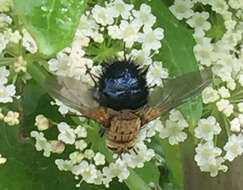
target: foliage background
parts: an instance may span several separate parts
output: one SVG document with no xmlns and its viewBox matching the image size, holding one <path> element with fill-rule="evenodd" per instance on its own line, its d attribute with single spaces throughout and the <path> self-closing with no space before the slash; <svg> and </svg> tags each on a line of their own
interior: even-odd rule
<svg viewBox="0 0 243 190">
<path fill-rule="evenodd" d="M 43 158 L 42 153 L 34 151 L 34 144 L 28 136 L 31 130 L 35 129 L 34 124 L 35 116 L 40 113 L 44 113 L 56 121 L 62 121 L 62 117 L 58 112 L 56 108 L 50 105 L 51 98 L 46 93 L 44 82 L 47 75 L 45 68 L 45 60 L 53 56 L 59 51 L 71 43 L 81 15 L 89 0 L 56 1 L 54 0 L 47 1 L 41 0 L 14 0 L 14 8 L 13 13 L 19 20 L 19 28 L 24 24 L 33 35 L 38 43 L 40 52 L 33 56 L 29 55 L 25 55 L 28 59 L 28 72 L 32 75 L 33 79 L 22 89 L 22 99 L 17 101 L 12 105 L 18 110 L 24 110 L 24 114 L 21 126 L 17 127 L 7 127 L 2 121 L 0 124 L 0 149 L 8 159 L 8 163 L 0 167 L 0 189 L 5 190 L 37 190 L 60 189 L 65 190 L 76 189 L 75 184 L 76 183 L 72 175 L 66 172 L 60 172 L 54 163 L 55 155 L 48 158 Z M 212 178 L 200 172 L 193 159 L 192 153 L 194 146 L 193 138 L 188 138 L 184 144 L 172 146 L 165 140 L 155 137 L 149 146 L 154 148 L 161 161 L 159 164 L 153 160 L 146 164 L 144 168 L 131 171 L 130 177 L 122 184 L 114 181 L 109 189 L 113 190 L 124 190 L 129 189 L 134 190 L 157 189 L 172 190 L 193 189 L 208 190 L 216 188 L 238 190 L 243 184 L 240 176 L 243 170 L 242 158 L 239 158 L 232 164 L 231 171 L 225 174 L 220 174 L 217 178 Z M 176 19 L 170 12 L 168 8 L 172 3 L 170 0 L 158 0 L 144 1 L 133 1 L 134 5 L 138 7 L 144 2 L 152 6 L 152 12 L 157 18 L 157 26 L 162 27 L 165 31 L 165 37 L 162 43 L 162 48 L 157 56 L 157 60 L 163 61 L 169 70 L 171 75 L 177 76 L 183 73 L 198 69 L 197 63 L 194 56 L 192 49 L 195 44 L 192 35 L 192 31 Z M 190 123 L 190 127 L 189 131 L 192 131 L 202 114 L 202 101 L 200 96 L 179 108 Z M 48 15 L 44 15 L 39 11 L 43 3 L 47 6 L 51 6 L 53 9 L 52 13 Z M 80 189 L 90 190 L 101 189 L 106 189 L 105 187 L 86 184 L 82 183 Z M 63 3 L 68 7 L 68 11 L 64 14 L 59 11 Z M 151 187 L 148 182 L 153 182 L 155 186 Z M 220 35 L 222 29 L 214 35 Z M 98 130 L 98 126 L 94 125 L 94 129 Z M 219 26 L 223 23 L 215 23 Z M 21 82 L 17 86 L 21 88 Z M 68 16 L 72 20 L 67 20 Z M 98 146 L 97 149 L 103 149 Z"/>
</svg>

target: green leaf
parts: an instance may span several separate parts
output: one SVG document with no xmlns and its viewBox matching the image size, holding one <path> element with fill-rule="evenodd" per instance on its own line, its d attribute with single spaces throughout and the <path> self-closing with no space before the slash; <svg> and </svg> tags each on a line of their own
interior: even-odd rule
<svg viewBox="0 0 243 190">
<path fill-rule="evenodd" d="M 25 85 L 24 90 L 21 101 L 22 105 L 24 109 L 25 114 L 28 115 L 34 112 L 37 106 L 38 106 L 39 100 L 41 97 L 45 92 L 42 88 L 39 88 L 37 84 L 32 80 Z"/>
<path fill-rule="evenodd" d="M 40 52 L 48 56 L 52 55 L 61 50 L 70 44 L 72 40 L 75 33 L 77 27 L 79 23 L 80 17 L 85 7 L 88 0 L 14 0 L 14 7 L 17 13 L 19 14 L 30 33 L 32 33 L 38 44 Z"/>
<path fill-rule="evenodd" d="M 130 190 L 151 190 L 145 182 L 136 172 L 131 169 L 128 171 L 130 171 L 130 175 L 129 176 L 125 181 L 126 185 L 128 186 Z"/>
<path fill-rule="evenodd" d="M 181 156 L 180 147 L 179 145 L 173 145 L 173 146 L 169 144 L 167 139 L 163 140 L 160 137 L 156 136 L 155 136 L 152 141 L 151 145 L 154 149 L 157 154 L 163 158 L 164 158 L 168 167 L 170 173 L 169 178 L 171 183 L 172 181 L 175 187 L 176 186 L 179 190 L 183 190 L 184 188 L 184 173 L 182 160 Z"/>
<path fill-rule="evenodd" d="M 158 167 L 156 166 L 154 161 L 149 161 L 151 162 L 146 162 L 144 166 L 145 167 L 139 168 L 134 169 L 134 170 L 146 183 L 147 184 L 154 183 L 152 184 L 159 185 L 160 172 L 159 171 Z"/>
<path fill-rule="evenodd" d="M 171 76 L 175 77 L 183 74 L 189 72 L 193 71 L 198 70 L 198 66 L 193 52 L 193 47 L 195 43 L 192 36 L 192 31 L 188 29 L 185 25 L 179 22 L 172 14 L 169 10 L 166 2 L 162 0 L 153 0 L 149 2 L 145 1 L 152 7 L 152 13 L 158 18 L 156 23 L 157 27 L 161 27 L 164 29 L 164 33 L 165 37 L 162 41 L 162 47 L 159 52 L 154 59 L 161 60 L 166 68 L 168 68 Z M 201 97 L 198 97 L 180 107 L 180 110 L 186 118 L 190 125 L 194 126 L 200 118 L 202 113 L 202 104 Z"/>
<path fill-rule="evenodd" d="M 224 20 L 222 16 L 222 15 L 219 14 L 214 12 L 211 12 L 210 17 L 209 19 L 211 23 L 211 27 L 209 31 L 206 32 L 206 36 L 210 37 L 215 42 L 216 42 L 221 39 L 226 31 L 225 25 L 224 24 Z"/>
<path fill-rule="evenodd" d="M 46 190 L 51 189 L 74 190 L 78 190 L 75 186 L 79 181 L 75 180 L 71 172 L 67 172 L 59 171 L 55 163 L 55 159 L 60 158 L 68 158 L 67 151 L 60 155 L 53 154 L 47 158 L 43 156 L 43 152 L 36 152 L 33 141 L 28 137 L 31 130 L 34 130 L 34 118 L 37 113 L 33 113 L 27 117 L 25 122 L 21 128 L 17 127 L 11 127 L 7 126 L 2 122 L 0 122 L 0 153 L 9 160 L 2 166 L 0 166 L 0 190 Z M 45 113 L 49 118 L 56 119 L 60 119 L 60 115 L 53 105 L 51 110 L 49 103 L 50 99 L 47 95 L 42 96 L 36 109 L 39 113 Z M 80 187 L 80 189 L 91 190 L 105 190 L 108 189 L 101 185 L 100 186 L 89 184 L 83 182 Z M 111 190 L 128 190 L 125 184 L 120 183 L 115 180 L 114 179 L 110 187 Z M 48 130 L 57 130 L 54 127 Z M 45 133 L 49 137 L 49 131 Z M 50 140 L 54 138 L 47 138 Z"/>
</svg>

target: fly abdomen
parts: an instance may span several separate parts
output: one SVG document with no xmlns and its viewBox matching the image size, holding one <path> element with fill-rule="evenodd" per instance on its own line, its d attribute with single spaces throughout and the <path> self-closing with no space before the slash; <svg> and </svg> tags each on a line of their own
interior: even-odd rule
<svg viewBox="0 0 243 190">
<path fill-rule="evenodd" d="M 135 115 L 131 113 L 125 113 L 127 114 L 122 114 L 112 119 L 110 124 L 111 124 L 107 134 L 107 144 L 109 148 L 115 152 L 122 152 L 131 148 L 134 146 L 138 132 L 139 132 L 141 126 L 141 122 L 140 118 Z"/>
</svg>

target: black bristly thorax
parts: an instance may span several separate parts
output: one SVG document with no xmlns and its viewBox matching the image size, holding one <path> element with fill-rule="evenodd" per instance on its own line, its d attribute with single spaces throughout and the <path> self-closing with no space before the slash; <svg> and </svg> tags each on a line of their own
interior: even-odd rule
<svg viewBox="0 0 243 190">
<path fill-rule="evenodd" d="M 110 63 L 103 64 L 103 72 L 100 78 L 98 87 L 99 95 L 99 101 L 101 105 L 106 106 L 118 111 L 118 110 L 131 109 L 136 109 L 146 104 L 148 95 L 148 88 L 146 82 L 146 74 L 147 70 L 143 71 L 139 69 L 137 65 L 130 59 L 128 60 L 121 60 L 123 61 L 116 60 Z"/>
</svg>

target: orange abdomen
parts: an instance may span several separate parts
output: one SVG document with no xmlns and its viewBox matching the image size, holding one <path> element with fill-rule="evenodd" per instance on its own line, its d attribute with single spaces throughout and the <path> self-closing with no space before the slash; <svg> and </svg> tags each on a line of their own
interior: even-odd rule
<svg viewBox="0 0 243 190">
<path fill-rule="evenodd" d="M 133 147 L 135 143 L 137 135 L 140 130 L 141 126 L 141 122 L 140 118 L 135 115 L 131 113 L 121 113 L 120 115 L 116 116 L 111 120 L 109 130 L 108 128 L 107 137 L 107 146 L 112 150 L 115 152 L 120 153 Z"/>
</svg>

